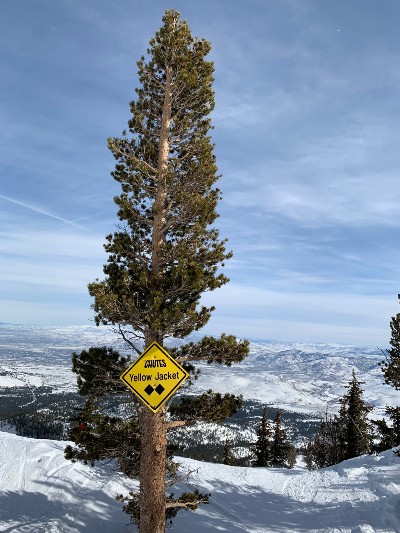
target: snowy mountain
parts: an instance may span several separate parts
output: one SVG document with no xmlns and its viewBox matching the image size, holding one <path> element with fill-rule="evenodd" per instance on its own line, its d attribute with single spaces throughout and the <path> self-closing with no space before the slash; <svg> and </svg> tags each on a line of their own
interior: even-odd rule
<svg viewBox="0 0 400 533">
<path fill-rule="evenodd" d="M 199 391 L 209 387 L 222 392 L 232 392 L 232 384 L 236 394 L 242 394 L 244 398 L 258 401 L 262 403 L 279 406 L 285 410 L 309 413 L 323 412 L 327 409 L 334 413 L 338 408 L 338 398 L 343 395 L 354 368 L 358 379 L 365 382 L 365 398 L 374 408 L 375 416 L 382 415 L 385 405 L 400 405 L 400 394 L 391 387 L 383 384 L 383 378 L 379 363 L 384 357 L 382 351 L 374 348 L 329 344 L 315 344 L 281 343 L 271 341 L 252 343 L 250 355 L 243 363 L 227 368 L 216 369 L 205 364 L 199 365 L 203 373 L 196 387 Z"/>
<path fill-rule="evenodd" d="M 337 402 L 350 378 L 352 369 L 356 371 L 358 378 L 365 382 L 365 398 L 375 407 L 374 416 L 381 416 L 386 405 L 400 405 L 400 394 L 391 387 L 383 384 L 383 379 L 379 364 L 383 357 L 382 351 L 377 348 L 351 346 L 332 344 L 306 344 L 266 341 L 251 343 L 251 355 L 241 364 L 216 369 L 213 365 L 201 364 L 201 377 L 196 383 L 193 392 L 200 392 L 210 388 L 223 393 L 232 392 L 243 395 L 245 399 L 280 407 L 286 410 L 307 413 L 320 413 L 327 409 L 333 412 L 337 410 Z M 121 350 L 125 348 L 119 337 L 106 328 L 90 326 L 44 327 L 0 324 L 0 390 L 12 387 L 51 387 L 54 392 L 76 391 L 75 378 L 71 371 L 71 352 L 94 346 L 110 345 Z"/>
<path fill-rule="evenodd" d="M 210 504 L 202 507 L 195 513 L 182 511 L 174 521 L 171 531 L 178 533 L 209 533 L 219 531 L 234 533 L 394 533 L 400 531 L 400 459 L 391 450 L 376 456 L 363 456 L 323 470 L 309 472 L 298 467 L 293 470 L 234 467 L 199 462 L 188 459 L 178 459 L 184 470 L 198 470 L 191 479 L 191 484 L 212 493 Z M 115 501 L 115 494 L 126 494 L 137 486 L 136 482 L 127 480 L 112 470 L 111 464 L 92 467 L 67 461 L 63 457 L 64 442 L 29 439 L 0 432 L 0 531 L 11 533 L 76 533 L 86 531 L 99 533 L 137 531 L 134 526 L 125 527 L 129 519 L 121 511 L 121 504 Z"/>
</svg>

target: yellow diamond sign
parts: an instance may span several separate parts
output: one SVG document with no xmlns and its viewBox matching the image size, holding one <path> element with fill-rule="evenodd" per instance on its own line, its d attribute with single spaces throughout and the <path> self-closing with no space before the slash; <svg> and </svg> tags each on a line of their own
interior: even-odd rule
<svg viewBox="0 0 400 533">
<path fill-rule="evenodd" d="M 168 354 L 168 352 L 156 342 L 153 342 L 130 366 L 120 377 L 120 378 L 136 396 L 138 396 L 154 413 L 170 398 L 189 376 L 188 372 Z"/>
</svg>

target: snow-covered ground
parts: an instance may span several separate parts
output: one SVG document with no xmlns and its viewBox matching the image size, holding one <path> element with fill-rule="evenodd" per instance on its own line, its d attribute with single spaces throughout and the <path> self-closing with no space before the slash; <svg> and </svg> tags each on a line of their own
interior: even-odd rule
<svg viewBox="0 0 400 533">
<path fill-rule="evenodd" d="M 175 533 L 214 533 L 218 531 L 232 533 L 395 533 L 400 531 L 400 458 L 388 451 L 376 456 L 365 456 L 350 460 L 329 468 L 311 472 L 298 468 L 292 470 L 280 469 L 244 468 L 198 462 L 188 459 L 178 459 L 184 469 L 198 470 L 192 477 L 192 485 L 212 493 L 210 504 L 202 507 L 196 512 L 180 512 L 174 521 L 171 531 Z M 121 512 L 121 504 L 115 501 L 115 494 L 125 494 L 137 486 L 136 482 L 127 480 L 108 465 L 92 467 L 78 463 L 73 464 L 63 458 L 65 443 L 57 441 L 28 439 L 0 431 L 0 531 L 10 533 L 63 533 L 94 532 L 99 533 L 137 531 L 134 526 L 125 527 L 129 518 Z"/>
<path fill-rule="evenodd" d="M 60 532 L 71 533 L 83 531 L 105 533 L 111 531 L 111 524 L 113 532 L 126 532 L 127 516 L 122 514 L 120 505 L 115 500 L 115 494 L 127 491 L 129 482 L 123 476 L 104 467 L 91 468 L 82 464 L 70 462 L 64 459 L 63 450 L 67 443 L 58 441 L 29 439 L 0 431 L 0 531 L 11 533 L 56 533 Z M 130 482 L 131 488 L 135 486 L 135 482 Z"/>
<path fill-rule="evenodd" d="M 192 485 L 212 493 L 210 504 L 201 508 L 195 513 L 181 512 L 174 521 L 172 531 L 178 533 L 238 532 L 264 533 L 385 533 L 400 532 L 400 459 L 389 451 L 377 456 L 364 456 L 324 470 L 309 472 L 300 467 L 290 470 L 232 467 L 180 459 L 184 469 L 199 470 L 192 477 Z M 121 504 L 115 501 L 115 494 L 126 494 L 138 484 L 111 470 L 111 465 L 91 466 L 65 461 L 63 453 L 66 442 L 28 439 L 3 431 L 0 436 L 0 530 L 9 533 L 74 533 L 85 531 L 102 533 L 136 531 L 134 526 L 125 527 L 130 519 L 121 512 Z M 243 363 L 227 368 L 200 364 L 202 373 L 193 390 L 198 393 L 212 387 L 216 391 L 242 394 L 244 398 L 298 412 L 319 413 L 326 409 L 335 410 L 353 369 L 364 383 L 365 397 L 374 407 L 374 416 L 381 416 L 385 405 L 400 405 L 400 394 L 391 387 L 384 385 L 379 363 L 383 356 L 379 349 L 331 344 L 303 344 L 268 341 L 251 343 L 251 355 Z M 122 349 L 121 341 L 106 328 L 96 328 L 92 326 L 51 328 L 0 324 L 0 389 L 6 394 L 9 387 L 52 387 L 54 392 L 76 391 L 75 378 L 71 371 L 71 352 L 94 346 L 111 345 L 117 349 Z"/>
</svg>

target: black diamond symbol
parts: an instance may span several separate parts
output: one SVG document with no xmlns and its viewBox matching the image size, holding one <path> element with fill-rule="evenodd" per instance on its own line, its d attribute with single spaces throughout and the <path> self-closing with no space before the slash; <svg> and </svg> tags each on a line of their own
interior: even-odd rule
<svg viewBox="0 0 400 533">
<path fill-rule="evenodd" d="M 164 391 L 165 389 L 160 383 L 155 389 L 155 390 L 160 396 Z"/>
<path fill-rule="evenodd" d="M 151 385 L 147 385 L 147 386 L 144 390 L 149 396 L 151 395 L 154 390 L 154 389 Z"/>
</svg>

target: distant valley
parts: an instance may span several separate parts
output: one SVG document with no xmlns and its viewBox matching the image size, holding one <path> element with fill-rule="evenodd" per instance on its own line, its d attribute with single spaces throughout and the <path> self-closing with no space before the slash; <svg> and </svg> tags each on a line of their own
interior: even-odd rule
<svg viewBox="0 0 400 533">
<path fill-rule="evenodd" d="M 354 368 L 359 379 L 364 382 L 365 398 L 374 408 L 372 417 L 381 419 L 386 405 L 400 405 L 400 394 L 391 387 L 384 384 L 379 364 L 384 355 L 378 348 L 325 344 L 286 343 L 274 341 L 252 342 L 250 355 L 243 363 L 229 367 L 217 367 L 203 363 L 198 365 L 201 370 L 200 377 L 189 390 L 181 393 L 197 394 L 209 389 L 224 393 L 242 394 L 245 401 L 244 407 L 237 415 L 220 426 L 213 424 L 196 426 L 179 433 L 180 453 L 185 454 L 185 447 L 193 450 L 197 445 L 195 457 L 200 459 L 204 446 L 210 448 L 212 442 L 217 443 L 215 454 L 227 437 L 239 448 L 255 439 L 254 426 L 261 414 L 263 406 L 269 406 L 272 417 L 277 407 L 284 411 L 284 419 L 292 439 L 297 442 L 314 432 L 321 414 L 325 412 L 336 412 L 338 408 L 338 399 L 342 394 Z M 66 420 L 82 402 L 76 392 L 76 381 L 71 369 L 71 353 L 93 346 L 111 346 L 122 351 L 126 349 L 118 336 L 105 327 L 84 326 L 46 327 L 0 324 L 0 392 L 1 400 L 0 417 L 3 419 L 13 413 L 47 409 L 57 413 L 58 418 Z M 197 447 L 199 431 L 206 441 Z"/>
</svg>

